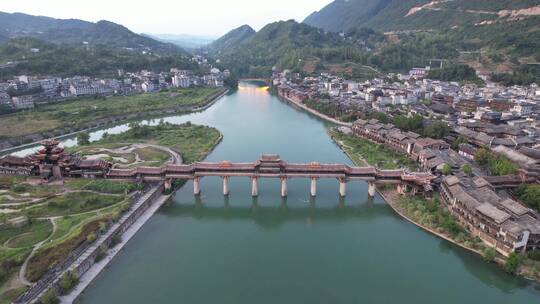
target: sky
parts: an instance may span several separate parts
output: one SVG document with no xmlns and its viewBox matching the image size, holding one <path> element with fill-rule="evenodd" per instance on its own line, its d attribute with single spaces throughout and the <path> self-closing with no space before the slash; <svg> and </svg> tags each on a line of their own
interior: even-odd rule
<svg viewBox="0 0 540 304">
<path fill-rule="evenodd" d="M 247 24 L 258 30 L 270 22 L 293 19 L 301 21 L 311 13 L 322 8 L 333 0 L 167 0 L 76 0 L 0 0 L 0 11 L 12 13 L 19 12 L 34 15 L 39 15 L 65 19 L 73 18 L 91 21 L 107 20 L 121 24 L 138 33 L 169 34 L 187 34 L 204 35 L 218 37 L 232 29 L 242 25 Z"/>
</svg>

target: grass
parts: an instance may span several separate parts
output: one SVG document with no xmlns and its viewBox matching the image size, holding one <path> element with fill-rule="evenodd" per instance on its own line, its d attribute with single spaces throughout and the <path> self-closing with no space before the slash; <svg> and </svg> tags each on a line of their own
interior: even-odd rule
<svg viewBox="0 0 540 304">
<path fill-rule="evenodd" d="M 98 179 L 94 180 L 82 179 L 70 179 L 65 182 L 71 189 L 78 190 L 85 190 L 92 191 L 109 194 L 124 194 L 141 188 L 141 186 L 135 183 L 110 180 Z"/>
<path fill-rule="evenodd" d="M 26 227 L 22 228 L 22 230 L 27 230 L 27 232 L 21 233 L 19 232 L 17 236 L 15 236 L 7 241 L 6 246 L 12 248 L 18 248 L 31 247 L 36 244 L 46 239 L 51 235 L 53 228 L 52 224 L 47 220 L 33 220 L 31 224 Z"/>
<path fill-rule="evenodd" d="M 139 148 L 134 150 L 135 153 L 138 154 L 141 159 L 148 162 L 152 162 L 154 167 L 155 166 L 160 166 L 166 162 L 170 159 L 170 155 L 168 153 L 153 147 L 146 147 L 142 148 Z"/>
<path fill-rule="evenodd" d="M 329 130 L 330 135 L 334 140 L 349 156 L 355 164 L 360 165 L 367 163 L 372 166 L 375 166 L 381 169 L 391 169 L 408 168 L 412 169 L 416 168 L 416 164 L 404 155 L 399 154 L 387 148 L 381 144 L 376 144 L 352 134 L 345 134 L 336 130 Z"/>
<path fill-rule="evenodd" d="M 77 128 L 104 118 L 134 113 L 142 113 L 182 106 L 198 106 L 206 104 L 210 98 L 219 92 L 220 88 L 208 88 L 175 89 L 149 94 L 141 94 L 126 96 L 117 96 L 109 98 L 86 98 L 73 101 L 47 105 L 28 111 L 1 116 L 0 138 L 11 138 L 36 133 L 41 133 L 66 128 Z"/>
<path fill-rule="evenodd" d="M 400 196 L 397 200 L 397 207 L 410 219 L 419 224 L 432 229 L 451 238 L 455 241 L 469 248 L 472 248 L 481 251 L 486 247 L 478 237 L 473 237 L 464 229 L 460 226 L 449 212 L 440 202 L 439 198 L 434 198 L 433 200 L 429 200 L 416 196 Z"/>
<path fill-rule="evenodd" d="M 12 301 L 27 290 L 27 287 L 19 287 L 21 288 L 10 289 L 5 292 L 0 294 L 0 304 L 7 304 L 12 303 Z"/>
<path fill-rule="evenodd" d="M 190 163 L 202 160 L 215 146 L 221 140 L 221 134 L 217 129 L 206 126 L 195 125 L 188 122 L 180 125 L 176 125 L 165 123 L 155 126 L 138 125 L 134 126 L 129 130 L 121 134 L 111 135 L 104 139 L 92 143 L 88 146 L 81 148 L 77 148 L 70 150 L 77 153 L 80 151 L 87 151 L 90 149 L 96 149 L 113 144 L 123 143 L 124 145 L 136 143 L 146 143 L 155 144 L 168 147 L 180 152 L 182 156 L 184 163 Z M 154 148 L 150 149 L 137 149 L 142 151 L 143 155 L 151 160 L 165 159 L 165 154 L 157 153 Z M 145 165 L 152 165 L 148 161 Z M 168 160 L 168 154 L 166 160 Z"/>
<path fill-rule="evenodd" d="M 36 203 L 18 208 L 17 214 L 1 215 L 0 220 L 15 216 L 26 215 L 31 219 L 31 225 L 18 229 L 0 230 L 0 242 L 21 248 L 0 247 L 0 263 L 8 261 L 14 265 L 12 271 L 16 271 L 31 251 L 34 244 L 50 237 L 29 261 L 27 278 L 32 281 L 36 281 L 46 272 L 68 256 L 71 252 L 86 240 L 88 235 L 96 232 L 105 223 L 110 223 L 129 207 L 131 202 L 126 199 L 126 194 L 142 187 L 135 183 L 106 180 L 66 179 L 63 186 L 43 185 L 31 186 L 31 178 L 4 176 L 0 176 L 0 189 L 15 197 L 30 193 L 29 197 L 44 199 Z M 155 126 L 135 126 L 124 133 L 110 136 L 103 140 L 69 150 L 83 155 L 106 154 L 112 157 L 123 157 L 126 155 L 99 151 L 102 148 L 114 149 L 135 143 L 147 143 L 165 146 L 181 152 L 184 162 L 189 163 L 202 160 L 219 142 L 221 138 L 220 132 L 214 128 L 187 123 L 182 125 L 162 124 Z M 147 163 L 163 162 L 169 159 L 168 153 L 151 147 L 137 149 L 136 153 Z M 56 229 L 52 233 L 52 226 L 49 221 L 38 221 L 38 217 L 54 217 Z M 10 290 L 0 295 L 0 297 L 7 297 Z M 73 191 L 57 195 L 66 189 Z M 129 153 L 133 161 L 135 153 Z"/>
<path fill-rule="evenodd" d="M 86 212 L 110 206 L 123 200 L 124 200 L 124 196 L 117 196 L 103 195 L 94 193 L 82 192 L 76 192 L 49 199 L 42 205 L 41 205 L 27 209 L 27 214 L 32 217 L 61 216 L 77 213 Z"/>
</svg>

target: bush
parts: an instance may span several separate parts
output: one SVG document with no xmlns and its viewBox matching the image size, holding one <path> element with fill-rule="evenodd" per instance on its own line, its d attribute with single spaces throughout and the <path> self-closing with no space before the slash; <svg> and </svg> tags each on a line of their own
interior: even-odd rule
<svg viewBox="0 0 540 304">
<path fill-rule="evenodd" d="M 496 250 L 490 247 L 487 248 L 486 248 L 482 251 L 482 255 L 485 261 L 488 262 L 493 262 L 495 259 L 497 252 L 496 254 Z"/>
<path fill-rule="evenodd" d="M 83 145 L 88 145 L 90 142 L 90 137 L 88 133 L 86 132 L 82 132 L 77 135 L 77 143 L 82 146 Z"/>
<path fill-rule="evenodd" d="M 86 240 L 87 242 L 92 243 L 97 240 L 97 236 L 95 232 L 92 232 L 87 235 Z"/>
<path fill-rule="evenodd" d="M 472 171 L 472 167 L 468 164 L 464 164 L 462 167 L 462 169 L 463 173 L 464 173 L 469 176 L 472 176 L 473 172 Z"/>
<path fill-rule="evenodd" d="M 505 266 L 504 267 L 505 271 L 511 274 L 516 274 L 518 270 L 522 263 L 522 257 L 519 255 L 515 253 L 511 253 L 506 260 Z"/>
<path fill-rule="evenodd" d="M 536 261 L 540 261 L 540 250 L 536 250 L 532 251 L 529 251 L 527 255 L 528 257 L 529 258 Z"/>
<path fill-rule="evenodd" d="M 99 231 L 102 233 L 106 232 L 107 228 L 107 223 L 105 222 L 100 222 L 99 225 Z"/>
<path fill-rule="evenodd" d="M 59 283 L 62 295 L 64 295 L 68 294 L 79 281 L 78 277 L 76 273 L 72 271 L 68 272 L 65 272 L 62 277 Z"/>
<path fill-rule="evenodd" d="M 96 262 L 96 263 L 102 260 L 105 256 L 105 251 L 103 250 L 99 250 L 95 257 L 94 262 Z"/>
<path fill-rule="evenodd" d="M 58 296 L 56 290 L 53 288 L 51 288 L 45 292 L 40 299 L 40 302 L 43 304 L 58 304 L 59 302 Z"/>
<path fill-rule="evenodd" d="M 121 236 L 117 234 L 117 235 L 114 236 L 111 240 L 110 246 L 108 247 L 112 248 L 114 247 L 122 241 L 122 240 Z"/>
<path fill-rule="evenodd" d="M 14 185 L 12 189 L 14 191 L 12 192 L 19 193 L 23 193 L 27 191 L 27 186 L 23 184 L 16 184 L 18 185 Z"/>
</svg>

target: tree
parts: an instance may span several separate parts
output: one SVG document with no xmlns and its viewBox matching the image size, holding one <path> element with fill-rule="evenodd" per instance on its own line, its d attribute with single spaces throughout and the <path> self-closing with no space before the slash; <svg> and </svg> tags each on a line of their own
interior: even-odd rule
<svg viewBox="0 0 540 304">
<path fill-rule="evenodd" d="M 474 157 L 474 159 L 477 163 L 479 165 L 484 167 L 487 166 L 488 163 L 490 158 L 490 153 L 487 149 L 483 148 L 480 148 L 476 153 Z"/>
<path fill-rule="evenodd" d="M 55 289 L 53 288 L 51 288 L 48 290 L 41 296 L 40 301 L 43 304 L 55 304 L 59 303 L 59 301 L 57 293 Z"/>
<path fill-rule="evenodd" d="M 461 135 L 459 135 L 454 141 L 451 146 L 453 148 L 451 149 L 457 150 L 459 149 L 459 145 L 463 143 L 468 143 L 468 142 L 467 138 Z"/>
<path fill-rule="evenodd" d="M 450 175 L 452 172 L 452 167 L 450 165 L 446 164 L 445 163 L 442 169 L 442 174 L 445 175 Z"/>
<path fill-rule="evenodd" d="M 90 137 L 88 133 L 86 132 L 82 132 L 77 135 L 77 143 L 80 145 L 88 145 L 90 142 Z"/>
<path fill-rule="evenodd" d="M 540 185 L 528 184 L 522 184 L 514 191 L 515 195 L 519 198 L 519 200 L 526 204 L 532 208 L 536 208 L 540 212 Z"/>
<path fill-rule="evenodd" d="M 450 128 L 447 123 L 441 121 L 437 121 L 430 124 L 424 129 L 424 135 L 425 137 L 429 137 L 437 139 L 441 139 L 447 136 L 450 132 Z"/>
<path fill-rule="evenodd" d="M 495 259 L 497 253 L 496 252 L 492 247 L 485 248 L 482 252 L 483 257 L 486 262 L 493 262 Z"/>
<path fill-rule="evenodd" d="M 472 176 L 472 167 L 468 164 L 464 164 L 462 167 L 463 174 L 464 173 L 468 175 L 468 176 Z"/>
<path fill-rule="evenodd" d="M 505 266 L 504 267 L 505 271 L 511 274 L 516 274 L 522 262 L 522 257 L 514 252 L 512 252 L 508 257 L 506 260 Z"/>
</svg>

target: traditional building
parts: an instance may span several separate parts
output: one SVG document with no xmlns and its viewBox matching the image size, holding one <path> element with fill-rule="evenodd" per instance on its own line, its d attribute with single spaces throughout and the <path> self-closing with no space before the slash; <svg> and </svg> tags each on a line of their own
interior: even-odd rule
<svg viewBox="0 0 540 304">
<path fill-rule="evenodd" d="M 457 219 L 460 224 L 474 235 L 479 237 L 487 244 L 506 256 L 513 252 L 521 252 L 531 250 L 540 250 L 540 221 L 536 212 L 511 199 L 500 197 L 486 180 L 480 177 L 471 178 L 463 175 L 445 177 L 441 186 L 441 198 L 449 210 Z"/>
</svg>

